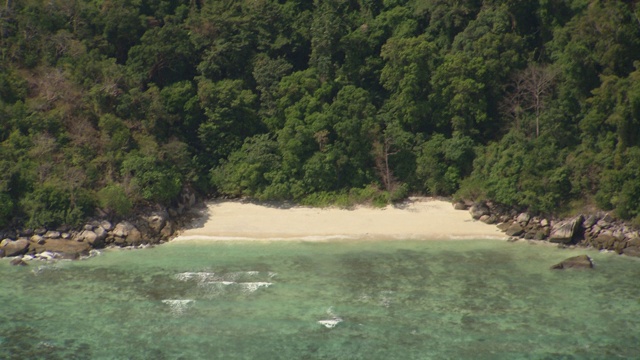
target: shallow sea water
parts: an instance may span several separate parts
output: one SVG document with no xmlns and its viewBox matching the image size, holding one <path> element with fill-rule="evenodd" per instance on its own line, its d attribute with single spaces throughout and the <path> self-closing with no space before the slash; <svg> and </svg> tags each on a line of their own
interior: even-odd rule
<svg viewBox="0 0 640 360">
<path fill-rule="evenodd" d="M 81 261 L 31 262 L 29 267 L 10 267 L 7 259 L 0 260 L 0 359 L 634 359 L 640 355 L 640 259 L 586 250 L 561 250 L 551 246 L 488 240 L 445 241 L 212 242 L 175 242 L 144 250 L 109 250 L 96 257 Z M 567 257 L 586 253 L 596 260 L 596 268 L 590 271 L 550 271 L 549 267 Z"/>
</svg>

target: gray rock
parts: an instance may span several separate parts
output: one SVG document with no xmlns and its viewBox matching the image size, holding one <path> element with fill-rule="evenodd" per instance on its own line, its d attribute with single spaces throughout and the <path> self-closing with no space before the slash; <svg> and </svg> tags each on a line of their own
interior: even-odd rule
<svg viewBox="0 0 640 360">
<path fill-rule="evenodd" d="M 6 238 L 6 239 L 1 240 L 0 243 L 0 248 L 4 246 L 5 244 L 9 242 L 14 241 L 14 240 Z"/>
<path fill-rule="evenodd" d="M 93 231 L 94 227 L 94 226 L 90 224 L 86 224 L 84 227 L 84 230 L 91 231 Z"/>
<path fill-rule="evenodd" d="M 600 228 L 607 229 L 611 227 L 611 223 L 606 221 L 602 219 L 598 221 L 597 221 L 596 225 L 597 224 Z"/>
<path fill-rule="evenodd" d="M 52 260 L 57 258 L 59 256 L 55 253 L 50 251 L 44 251 L 44 252 L 37 254 L 37 256 L 36 257 L 43 260 Z"/>
<path fill-rule="evenodd" d="M 105 220 L 100 223 L 100 228 L 101 226 L 104 230 L 108 231 L 112 230 L 113 226 L 111 222 Z"/>
<path fill-rule="evenodd" d="M 52 239 L 56 239 L 60 237 L 60 232 L 56 231 L 47 231 L 44 235 L 45 238 Z"/>
<path fill-rule="evenodd" d="M 598 221 L 600 219 L 594 215 L 590 215 L 586 217 L 583 223 L 583 226 L 586 228 L 590 228 L 594 226 Z"/>
<path fill-rule="evenodd" d="M 115 243 L 119 245 L 140 245 L 142 242 L 142 235 L 140 231 L 132 224 L 128 222 L 124 221 L 117 224 L 112 232 L 112 234 L 116 240 Z M 124 240 L 124 244 L 120 242 Z"/>
<path fill-rule="evenodd" d="M 611 235 L 603 234 L 601 234 L 591 241 L 592 246 L 593 246 L 598 249 L 613 249 L 614 246 L 617 240 L 617 238 Z"/>
<path fill-rule="evenodd" d="M 157 211 L 146 217 L 145 218 L 148 224 L 150 229 L 153 233 L 158 234 L 164 227 L 169 216 L 168 212 L 164 211 Z"/>
<path fill-rule="evenodd" d="M 38 235 L 44 235 L 47 231 L 47 229 L 43 228 L 38 228 L 34 230 L 34 233 Z"/>
<path fill-rule="evenodd" d="M 31 242 L 41 245 L 43 245 L 46 241 L 45 237 L 44 237 L 40 235 L 33 235 L 30 239 Z"/>
<path fill-rule="evenodd" d="M 592 260 L 589 256 L 585 255 L 581 255 L 579 256 L 571 257 L 557 264 L 552 266 L 551 269 L 562 269 L 577 268 L 581 268 L 588 269 L 593 268 L 593 264 Z"/>
<path fill-rule="evenodd" d="M 509 221 L 505 222 L 503 222 L 497 225 L 497 228 L 503 232 L 507 230 L 513 223 Z"/>
<path fill-rule="evenodd" d="M 15 258 L 10 261 L 10 265 L 17 266 L 28 266 L 28 263 L 26 262 L 21 258 Z"/>
<path fill-rule="evenodd" d="M 22 238 L 14 241 L 10 241 L 6 243 L 2 247 L 3 252 L 4 250 L 4 255 L 8 257 L 17 256 L 26 253 L 29 247 L 29 240 Z"/>
<path fill-rule="evenodd" d="M 61 235 L 62 240 L 63 239 L 69 239 L 71 238 L 71 234 L 67 232 L 63 233 Z"/>
<path fill-rule="evenodd" d="M 171 237 L 175 231 L 173 225 L 171 221 L 167 221 L 165 225 L 161 231 L 160 234 L 162 238 L 167 239 Z"/>
<path fill-rule="evenodd" d="M 540 220 L 540 226 L 544 227 L 548 227 L 549 225 L 549 221 L 547 219 L 544 219 Z"/>
<path fill-rule="evenodd" d="M 477 220 L 481 218 L 484 215 L 490 215 L 490 210 L 485 204 L 481 203 L 475 203 L 469 210 L 469 211 L 473 218 Z"/>
<path fill-rule="evenodd" d="M 524 233 L 524 229 L 523 228 L 520 224 L 516 223 L 513 223 L 505 232 L 505 234 L 508 236 L 520 236 Z"/>
<path fill-rule="evenodd" d="M 453 204 L 454 209 L 457 210 L 466 210 L 467 208 L 466 204 L 464 202 L 458 201 Z"/>
<path fill-rule="evenodd" d="M 529 221 L 531 217 L 528 213 L 520 213 L 516 219 L 517 222 L 524 225 L 528 224 Z"/>
<path fill-rule="evenodd" d="M 580 215 L 571 219 L 554 224 L 553 228 L 552 228 L 549 240 L 550 242 L 567 244 L 572 242 L 574 239 L 580 226 L 581 226 L 583 219 L 582 215 Z"/>
<path fill-rule="evenodd" d="M 640 257 L 640 246 L 629 246 L 625 248 L 624 248 L 622 252 L 624 255 L 636 257 Z"/>
<path fill-rule="evenodd" d="M 34 234 L 34 230 L 29 228 L 30 229 L 24 229 L 18 232 L 21 237 L 29 237 L 33 235 Z"/>
<path fill-rule="evenodd" d="M 533 238 L 535 240 L 542 240 L 546 239 L 547 235 L 548 235 L 545 231 L 541 230 L 540 230 L 536 232 Z"/>
<path fill-rule="evenodd" d="M 129 245 L 135 246 L 143 244 L 142 243 L 142 235 L 140 231 L 136 228 L 134 227 L 133 229 L 129 230 L 129 232 L 127 236 L 126 241 Z"/>
<path fill-rule="evenodd" d="M 94 229 L 94 233 L 97 235 L 96 239 L 101 241 L 105 239 L 107 239 L 106 238 L 108 234 L 107 230 L 102 227 L 103 226 L 99 226 Z"/>
<path fill-rule="evenodd" d="M 135 228 L 133 224 L 132 224 L 128 222 L 124 221 L 117 224 L 112 232 L 114 236 L 124 238 L 128 236 L 129 232 L 130 231 Z"/>
<path fill-rule="evenodd" d="M 614 217 L 609 214 L 611 213 L 607 213 L 600 219 L 603 221 L 608 222 L 606 223 L 611 223 L 615 221 Z"/>
</svg>

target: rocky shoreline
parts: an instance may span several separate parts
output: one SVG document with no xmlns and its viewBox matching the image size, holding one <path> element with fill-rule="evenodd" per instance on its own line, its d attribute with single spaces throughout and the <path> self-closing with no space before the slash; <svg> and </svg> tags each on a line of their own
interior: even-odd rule
<svg viewBox="0 0 640 360">
<path fill-rule="evenodd" d="M 192 219 L 194 207 L 201 205 L 192 191 L 184 190 L 177 205 L 170 208 L 154 207 L 145 209 L 128 219 L 116 222 L 98 218 L 88 222 L 79 228 L 73 229 L 68 227 L 8 230 L 0 232 L 0 257 L 13 257 L 12 265 L 26 265 L 25 260 L 38 259 L 47 260 L 63 258 L 74 259 L 90 255 L 92 251 L 108 247 L 141 247 L 163 243 L 170 240 Z M 507 235 L 512 242 L 520 239 L 544 241 L 557 244 L 561 247 L 574 246 L 595 248 L 599 250 L 608 250 L 630 256 L 640 257 L 640 230 L 615 219 L 607 213 L 583 214 L 566 219 L 538 216 L 512 208 L 488 202 L 467 203 L 454 201 L 453 205 L 456 210 L 468 210 L 473 219 L 495 225 Z"/>
<path fill-rule="evenodd" d="M 503 206 L 489 202 L 481 202 L 470 204 L 462 202 L 455 202 L 454 207 L 459 210 L 468 210 L 473 218 L 488 224 L 494 224 L 514 241 L 520 239 L 546 241 L 557 244 L 562 247 L 569 246 L 591 247 L 600 250 L 607 250 L 630 256 L 640 257 L 640 230 L 614 218 L 609 213 L 601 212 L 589 214 L 582 214 L 566 219 L 556 219 L 551 217 L 535 216 L 527 212 L 521 212 L 516 209 Z"/>
<path fill-rule="evenodd" d="M 168 208 L 157 206 L 139 210 L 137 214 L 128 219 L 116 222 L 98 218 L 89 221 L 80 228 L 71 228 L 66 226 L 54 228 L 20 229 L 13 229 L 0 231 L 0 257 L 15 257 L 11 264 L 18 265 L 25 265 L 24 260 L 37 259 L 47 260 L 60 258 L 73 259 L 89 255 L 92 251 L 108 247 L 138 247 L 159 244 L 170 240 L 184 224 L 192 219 L 190 210 L 199 205 L 195 193 L 184 189 L 176 206 Z"/>
</svg>

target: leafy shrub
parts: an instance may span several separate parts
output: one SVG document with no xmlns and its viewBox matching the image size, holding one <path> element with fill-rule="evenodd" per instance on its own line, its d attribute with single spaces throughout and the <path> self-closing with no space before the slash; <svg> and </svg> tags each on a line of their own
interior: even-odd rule
<svg viewBox="0 0 640 360">
<path fill-rule="evenodd" d="M 99 206 L 117 216 L 125 216 L 129 215 L 132 209 L 133 205 L 132 201 L 130 200 L 122 186 L 117 184 L 110 184 L 98 191 L 97 195 Z"/>
<path fill-rule="evenodd" d="M 28 217 L 27 225 L 32 227 L 45 226 L 57 226 L 62 224 L 77 225 L 81 223 L 86 217 L 90 215 L 95 205 L 95 201 L 88 190 L 82 189 L 72 192 L 60 184 L 46 183 L 26 195 L 22 200 L 20 204 Z"/>
<path fill-rule="evenodd" d="M 173 168 L 161 162 L 150 156 L 143 156 L 136 152 L 132 152 L 125 160 L 122 165 L 122 175 L 126 178 L 130 178 L 130 183 L 133 190 L 141 197 L 146 200 L 168 204 L 177 197 L 182 187 L 182 179 L 179 173 Z"/>
</svg>

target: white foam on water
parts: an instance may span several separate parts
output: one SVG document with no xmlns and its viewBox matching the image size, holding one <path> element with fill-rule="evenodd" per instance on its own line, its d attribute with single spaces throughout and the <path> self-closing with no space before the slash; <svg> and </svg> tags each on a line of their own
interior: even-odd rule
<svg viewBox="0 0 640 360">
<path fill-rule="evenodd" d="M 317 322 L 319 323 L 327 328 L 333 328 L 343 321 L 342 319 L 338 318 L 337 319 L 325 320 L 321 320 Z"/>
<path fill-rule="evenodd" d="M 230 281 L 209 281 L 203 284 L 210 285 L 225 285 L 225 286 L 229 285 L 236 284 L 236 282 Z"/>
<path fill-rule="evenodd" d="M 195 280 L 199 282 L 205 282 L 216 279 L 216 277 L 215 273 L 209 272 L 183 272 L 185 273 L 180 273 L 174 276 L 177 280 L 184 281 Z"/>
<path fill-rule="evenodd" d="M 256 276 L 260 274 L 260 272 L 258 271 L 237 271 L 239 272 L 234 272 L 226 273 L 221 275 L 221 278 L 228 280 L 234 281 L 244 276 Z"/>
<path fill-rule="evenodd" d="M 333 307 L 329 307 L 326 312 L 327 314 L 331 316 L 331 319 L 323 320 L 318 321 L 318 323 L 326 327 L 327 328 L 332 328 L 336 327 L 339 323 L 343 322 L 343 319 L 335 314 Z"/>
<path fill-rule="evenodd" d="M 273 272 L 268 272 L 268 276 L 269 278 L 273 278 L 278 275 L 277 273 Z"/>
<path fill-rule="evenodd" d="M 266 282 L 245 282 L 243 283 L 238 283 L 243 289 L 244 290 L 248 292 L 254 292 L 261 288 L 266 288 L 272 285 L 274 283 Z"/>
<path fill-rule="evenodd" d="M 160 301 L 164 304 L 169 305 L 171 312 L 178 315 L 183 313 L 191 306 L 195 303 L 195 300 L 189 299 L 167 299 Z"/>
</svg>

